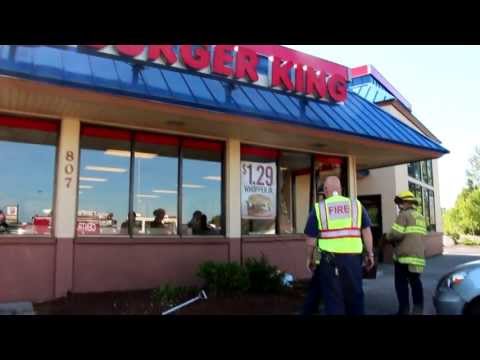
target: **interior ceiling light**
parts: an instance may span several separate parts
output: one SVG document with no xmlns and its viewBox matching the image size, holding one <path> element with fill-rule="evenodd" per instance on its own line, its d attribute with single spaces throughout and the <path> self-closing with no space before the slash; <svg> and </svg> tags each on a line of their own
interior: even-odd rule
<svg viewBox="0 0 480 360">
<path fill-rule="evenodd" d="M 183 184 L 183 187 L 186 188 L 204 188 L 206 187 L 202 185 L 190 184 Z"/>
<path fill-rule="evenodd" d="M 123 168 L 110 167 L 98 166 L 93 166 L 89 165 L 85 167 L 85 170 L 95 171 L 104 172 L 120 173 L 124 173 L 128 170 Z"/>
<path fill-rule="evenodd" d="M 106 155 L 123 157 L 127 157 L 129 158 L 131 156 L 129 151 L 120 150 L 108 149 L 105 152 Z M 139 152 L 135 152 L 135 158 L 151 159 L 156 157 L 157 155 L 158 154 L 151 153 Z"/>
<path fill-rule="evenodd" d="M 219 176 L 207 176 L 203 177 L 203 179 L 208 180 L 217 181 L 221 181 L 221 177 Z"/>
<path fill-rule="evenodd" d="M 151 192 L 157 193 L 168 194 L 175 194 L 178 192 L 175 190 L 166 190 L 156 189 Z"/>
<path fill-rule="evenodd" d="M 105 182 L 108 180 L 104 178 L 88 177 L 80 177 L 80 181 L 98 182 Z"/>
</svg>

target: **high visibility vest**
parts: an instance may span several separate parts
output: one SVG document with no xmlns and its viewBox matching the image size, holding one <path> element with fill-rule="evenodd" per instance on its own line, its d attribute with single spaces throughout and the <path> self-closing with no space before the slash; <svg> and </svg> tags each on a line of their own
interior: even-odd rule
<svg viewBox="0 0 480 360">
<path fill-rule="evenodd" d="M 362 206 L 358 200 L 336 195 L 315 204 L 316 215 L 320 234 L 317 240 L 317 246 L 319 250 L 335 253 L 362 253 L 363 247 L 361 236 Z"/>
</svg>

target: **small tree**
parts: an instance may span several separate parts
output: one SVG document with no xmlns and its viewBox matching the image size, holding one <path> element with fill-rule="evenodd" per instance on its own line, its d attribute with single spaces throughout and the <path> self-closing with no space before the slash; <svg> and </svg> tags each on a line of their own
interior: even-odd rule
<svg viewBox="0 0 480 360">
<path fill-rule="evenodd" d="M 480 188 L 472 189 L 468 188 L 463 190 L 456 200 L 454 208 L 447 211 L 444 217 L 445 227 L 445 232 L 457 240 L 461 234 L 467 234 L 476 235 L 480 234 Z"/>
<path fill-rule="evenodd" d="M 467 185 L 471 190 L 480 186 L 480 147 L 476 146 L 474 151 L 474 155 L 469 159 L 470 168 L 466 170 L 467 184 Z"/>
</svg>

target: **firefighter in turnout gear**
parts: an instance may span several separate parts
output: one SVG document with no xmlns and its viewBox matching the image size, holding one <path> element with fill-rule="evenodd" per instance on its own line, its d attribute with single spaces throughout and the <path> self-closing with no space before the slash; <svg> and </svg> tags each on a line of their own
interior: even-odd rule
<svg viewBox="0 0 480 360">
<path fill-rule="evenodd" d="M 325 180 L 324 187 L 325 199 L 316 204 L 308 219 L 305 230 L 307 237 L 307 267 L 313 274 L 302 314 L 307 315 L 313 314 L 318 308 L 320 296 L 324 299 L 326 315 L 364 315 L 364 296 L 362 284 L 363 270 L 362 265 L 364 245 L 362 241 L 362 236 L 367 251 L 366 266 L 370 270 L 374 264 L 374 257 L 372 247 L 372 236 L 368 215 L 358 199 L 341 196 L 341 184 L 339 178 L 333 175 Z M 319 255 L 318 264 L 315 260 L 315 252 Z"/>
<path fill-rule="evenodd" d="M 425 257 L 425 250 L 424 237 L 426 234 L 426 228 L 425 219 L 416 209 L 418 202 L 413 193 L 409 191 L 404 191 L 395 197 L 394 201 L 398 206 L 400 211 L 390 232 L 386 237 L 386 241 L 392 244 L 394 251 L 393 255 L 395 274 L 395 288 L 399 306 L 397 315 L 406 315 L 410 313 L 409 290 L 409 285 L 411 289 L 413 301 L 413 309 L 412 313 L 418 315 L 423 314 L 423 287 L 420 276 L 423 271 L 426 264 Z"/>
</svg>

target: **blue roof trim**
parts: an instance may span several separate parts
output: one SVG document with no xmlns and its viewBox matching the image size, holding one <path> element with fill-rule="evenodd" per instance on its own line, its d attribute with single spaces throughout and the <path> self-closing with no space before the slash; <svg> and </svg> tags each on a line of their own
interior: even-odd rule
<svg viewBox="0 0 480 360">
<path fill-rule="evenodd" d="M 349 89 L 372 103 L 376 103 L 384 101 L 394 100 L 395 96 L 390 93 L 384 86 L 370 75 L 365 75 L 357 78 L 353 78 L 349 85 Z"/>
<path fill-rule="evenodd" d="M 347 101 L 343 104 L 336 104 L 299 96 L 289 93 L 241 82 L 236 82 L 219 76 L 191 72 L 186 70 L 84 53 L 71 48 L 44 46 L 22 46 L 0 45 L 0 74 L 15 76 L 67 86 L 170 103 L 291 124 L 389 142 L 441 153 L 449 153 L 446 149 L 403 123 L 376 105 L 367 101 L 353 90 L 349 90 Z"/>
</svg>

